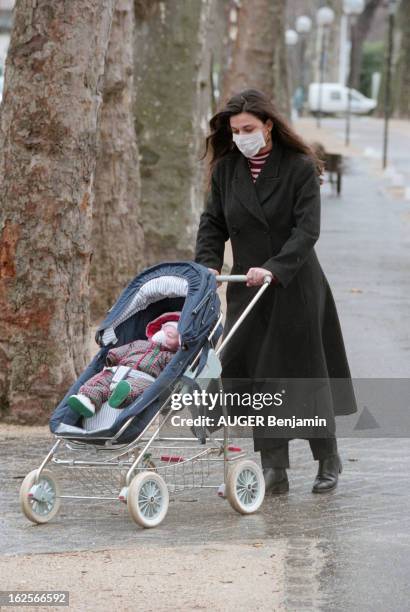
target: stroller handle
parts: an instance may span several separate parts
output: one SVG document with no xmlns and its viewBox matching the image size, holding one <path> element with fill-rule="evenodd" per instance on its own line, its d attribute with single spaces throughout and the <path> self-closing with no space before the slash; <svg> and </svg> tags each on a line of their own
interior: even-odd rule
<svg viewBox="0 0 410 612">
<path fill-rule="evenodd" d="M 230 340 L 233 335 L 265 291 L 272 280 L 271 275 L 265 275 L 263 285 L 261 285 L 251 301 L 246 307 L 237 320 L 233 325 L 227 335 L 223 339 L 216 351 L 218 357 L 222 350 Z M 215 275 L 216 281 L 226 281 L 243 282 L 247 280 L 247 275 Z"/>
<path fill-rule="evenodd" d="M 247 276 L 245 275 L 215 275 L 216 280 L 219 282 L 246 282 L 247 280 Z M 264 283 L 270 284 L 273 278 L 269 275 L 265 275 L 264 279 Z"/>
</svg>

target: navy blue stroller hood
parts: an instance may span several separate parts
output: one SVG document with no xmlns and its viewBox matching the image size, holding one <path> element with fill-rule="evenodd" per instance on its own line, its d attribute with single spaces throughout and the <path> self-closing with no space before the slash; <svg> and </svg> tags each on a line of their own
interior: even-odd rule
<svg viewBox="0 0 410 612">
<path fill-rule="evenodd" d="M 53 412 L 49 422 L 51 432 L 65 437 L 98 443 L 98 438 L 112 438 L 132 416 L 131 422 L 117 438 L 117 443 L 128 443 L 136 438 L 159 410 L 164 400 L 172 391 L 172 387 L 202 348 L 207 350 L 210 345 L 207 338 L 220 316 L 220 301 L 217 292 L 217 284 L 214 274 L 200 264 L 189 261 L 176 262 L 162 262 L 146 269 L 129 283 L 98 328 L 95 339 L 101 348 Z M 91 432 L 82 429 L 82 417 L 71 410 L 67 403 L 69 396 L 76 393 L 85 382 L 104 368 L 106 355 L 110 349 L 140 339 L 146 339 L 145 331 L 147 323 L 163 313 L 176 310 L 181 311 L 178 327 L 182 344 L 171 361 L 152 384 L 132 403 L 120 411 L 114 423 L 107 429 Z M 211 346 L 216 344 L 223 331 L 220 323 L 212 338 Z"/>
</svg>

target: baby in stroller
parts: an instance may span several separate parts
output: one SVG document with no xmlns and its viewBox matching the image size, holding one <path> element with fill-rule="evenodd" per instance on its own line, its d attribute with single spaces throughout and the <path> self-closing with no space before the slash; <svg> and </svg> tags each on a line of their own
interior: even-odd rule
<svg viewBox="0 0 410 612">
<path fill-rule="evenodd" d="M 181 338 L 176 328 L 181 312 L 165 312 L 146 325 L 146 335 L 148 340 L 139 339 L 108 351 L 106 358 L 106 364 L 102 371 L 92 377 L 79 389 L 77 394 L 69 397 L 68 403 L 72 410 L 86 417 L 91 417 L 99 410 L 104 402 L 108 400 L 109 406 L 113 408 L 124 407 L 136 399 L 155 379 L 171 360 L 181 344 Z"/>
</svg>

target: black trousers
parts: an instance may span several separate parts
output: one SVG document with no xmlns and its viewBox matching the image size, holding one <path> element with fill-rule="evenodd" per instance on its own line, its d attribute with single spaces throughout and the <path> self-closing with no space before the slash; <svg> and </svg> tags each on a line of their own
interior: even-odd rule
<svg viewBox="0 0 410 612">
<path fill-rule="evenodd" d="M 276 439 L 274 448 L 260 449 L 262 468 L 289 468 L 289 438 L 285 439 Z M 312 438 L 308 439 L 314 460 L 323 460 L 326 456 L 338 453 L 337 452 L 337 442 L 335 437 L 330 437 L 326 438 Z"/>
</svg>

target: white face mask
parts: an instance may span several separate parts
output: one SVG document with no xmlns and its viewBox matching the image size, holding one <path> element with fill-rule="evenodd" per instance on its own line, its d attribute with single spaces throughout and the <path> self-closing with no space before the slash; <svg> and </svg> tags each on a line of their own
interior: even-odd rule
<svg viewBox="0 0 410 612">
<path fill-rule="evenodd" d="M 265 139 L 262 130 L 258 130 L 250 134 L 233 134 L 232 137 L 234 142 L 240 151 L 247 157 L 251 157 L 257 154 L 260 149 L 267 145 L 266 144 Z"/>
</svg>

